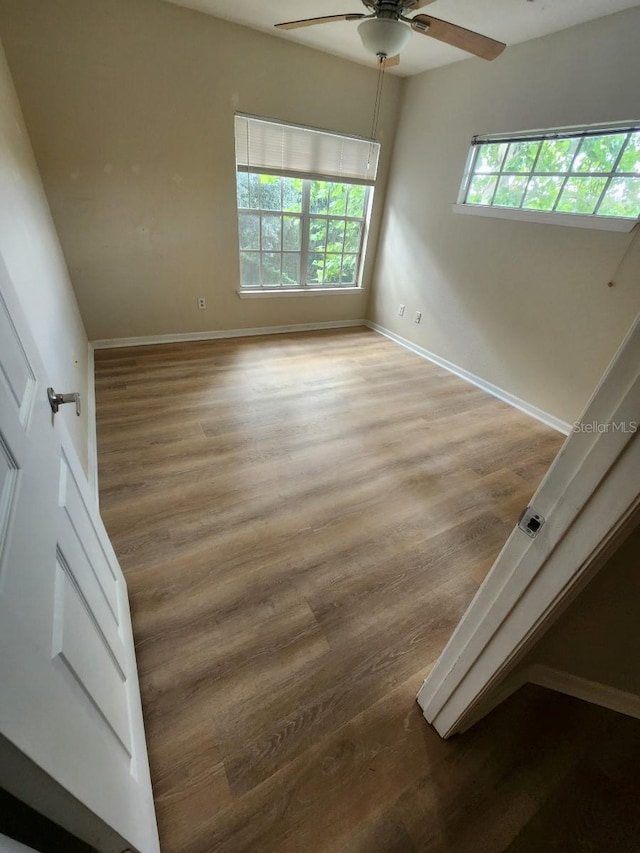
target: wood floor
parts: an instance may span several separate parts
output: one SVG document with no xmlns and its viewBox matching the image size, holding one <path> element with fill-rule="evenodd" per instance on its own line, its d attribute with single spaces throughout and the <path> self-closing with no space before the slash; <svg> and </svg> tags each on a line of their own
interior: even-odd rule
<svg viewBox="0 0 640 853">
<path fill-rule="evenodd" d="M 101 510 L 129 586 L 157 812 L 163 853 L 266 851 L 305 853 L 371 853 L 378 851 L 450 853 L 639 850 L 640 835 L 635 797 L 640 738 L 637 722 L 538 688 L 525 688 L 466 734 L 444 743 L 422 718 L 414 697 L 557 450 L 563 437 L 367 329 L 348 330 L 98 351 L 96 365 Z"/>
</svg>

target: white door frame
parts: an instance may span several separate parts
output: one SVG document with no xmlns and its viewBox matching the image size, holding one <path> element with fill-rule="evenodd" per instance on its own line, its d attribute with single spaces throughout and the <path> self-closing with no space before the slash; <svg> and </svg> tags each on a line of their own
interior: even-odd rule
<svg viewBox="0 0 640 853">
<path fill-rule="evenodd" d="M 621 530 L 640 507 L 640 438 L 632 426 L 640 421 L 640 315 L 635 321 L 585 409 L 579 423 L 587 426 L 570 434 L 534 496 L 530 506 L 546 520 L 535 538 L 531 538 L 516 526 L 417 696 L 425 717 L 444 738 L 460 732 L 478 719 L 512 690 L 504 688 L 504 678 L 537 639 L 542 635 L 600 567 L 596 558 Z M 626 423 L 626 432 L 612 425 Z"/>
</svg>

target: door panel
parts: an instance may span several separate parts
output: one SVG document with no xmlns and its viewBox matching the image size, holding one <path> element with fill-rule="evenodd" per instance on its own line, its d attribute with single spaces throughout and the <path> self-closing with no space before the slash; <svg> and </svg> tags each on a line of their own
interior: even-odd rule
<svg viewBox="0 0 640 853">
<path fill-rule="evenodd" d="M 13 399 L 13 408 L 17 410 L 20 423 L 24 424 L 28 418 L 29 407 L 35 382 L 35 378 L 4 299 L 0 297 L 0 338 L 3 342 L 2 372 L 6 389 Z"/>
<path fill-rule="evenodd" d="M 0 434 L 0 554 L 3 553 L 10 514 L 14 501 L 19 468 L 4 438 Z M 4 404 L 3 396 L 0 392 L 0 405 Z"/>
<path fill-rule="evenodd" d="M 63 454 L 61 477 L 60 507 L 64 510 L 63 524 L 67 522 L 73 531 L 78 545 L 82 550 L 87 566 L 87 580 L 90 575 L 95 581 L 111 613 L 111 618 L 117 630 L 119 623 L 117 600 L 117 587 L 118 579 L 106 553 L 94 531 L 90 511 L 81 496 L 76 479 Z"/>
<path fill-rule="evenodd" d="M 118 664 L 107 642 L 95 622 L 90 607 L 73 580 L 73 576 L 61 554 L 57 562 L 56 573 L 52 653 L 54 662 L 59 657 L 88 696 L 95 710 L 109 727 L 127 753 L 131 757 L 126 690 L 126 675 Z"/>
<path fill-rule="evenodd" d="M 140 853 L 159 851 L 148 766 L 126 585 L 114 553 L 89 492 L 87 482 L 60 415 L 53 416 L 47 398 L 48 376 L 21 312 L 5 267 L 0 260 L 0 735 L 32 763 Z M 0 783 L 11 790 L 11 775 L 0 766 Z"/>
</svg>

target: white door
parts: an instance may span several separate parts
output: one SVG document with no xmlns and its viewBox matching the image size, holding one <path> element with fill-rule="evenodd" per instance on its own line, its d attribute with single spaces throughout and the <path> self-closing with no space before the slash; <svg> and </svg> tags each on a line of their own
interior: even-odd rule
<svg viewBox="0 0 640 853">
<path fill-rule="evenodd" d="M 28 786 L 30 803 L 45 813 L 60 797 L 78 805 L 86 838 L 104 850 L 121 851 L 128 847 L 146 853 L 159 850 L 148 765 L 126 584 L 60 415 L 53 416 L 47 397 L 48 376 L 21 310 L 5 266 L 0 257 L 0 743 L 0 784 L 24 796 L 24 777 L 33 779 Z M 113 831 L 110 840 L 98 829 L 103 823 Z M 57 393 L 77 390 L 56 388 Z"/>
</svg>

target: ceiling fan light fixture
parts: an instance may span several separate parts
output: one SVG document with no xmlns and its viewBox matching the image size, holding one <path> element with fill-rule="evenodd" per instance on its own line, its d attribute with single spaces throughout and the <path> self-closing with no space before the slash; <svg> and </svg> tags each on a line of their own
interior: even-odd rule
<svg viewBox="0 0 640 853">
<path fill-rule="evenodd" d="M 358 31 L 364 47 L 368 51 L 378 56 L 390 57 L 398 55 L 406 45 L 411 35 L 411 28 L 400 21 L 380 18 L 369 18 L 358 24 Z"/>
</svg>

